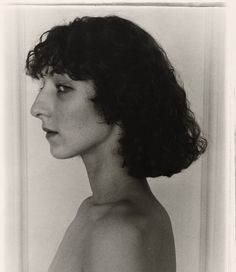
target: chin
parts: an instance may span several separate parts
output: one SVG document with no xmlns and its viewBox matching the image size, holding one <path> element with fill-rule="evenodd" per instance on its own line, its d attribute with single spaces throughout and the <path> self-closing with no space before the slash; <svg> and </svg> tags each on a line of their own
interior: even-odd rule
<svg viewBox="0 0 236 272">
<path fill-rule="evenodd" d="M 69 153 L 62 150 L 57 150 L 54 148 L 50 148 L 50 152 L 53 157 L 57 159 L 69 159 L 79 155 L 81 154 L 75 153 L 77 154 L 73 153 Z"/>
</svg>

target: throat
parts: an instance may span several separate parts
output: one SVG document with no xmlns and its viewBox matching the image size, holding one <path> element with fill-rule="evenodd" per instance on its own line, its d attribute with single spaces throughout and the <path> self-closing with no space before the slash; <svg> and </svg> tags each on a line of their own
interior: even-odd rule
<svg viewBox="0 0 236 272">
<path fill-rule="evenodd" d="M 94 205 L 98 205 L 113 204 L 122 201 L 145 195 L 150 194 L 151 190 L 146 179 L 141 180 L 130 178 L 128 180 L 126 179 L 113 180 L 105 183 L 105 182 L 99 187 L 97 186 L 93 187 L 93 194 L 90 199 L 93 203 Z"/>
</svg>

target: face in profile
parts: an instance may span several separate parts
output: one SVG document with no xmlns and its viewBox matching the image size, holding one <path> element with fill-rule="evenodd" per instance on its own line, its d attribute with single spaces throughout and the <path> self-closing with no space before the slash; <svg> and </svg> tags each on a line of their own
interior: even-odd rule
<svg viewBox="0 0 236 272">
<path fill-rule="evenodd" d="M 58 74 L 49 72 L 40 80 L 41 84 L 39 92 L 32 106 L 31 110 L 32 116 L 39 118 L 42 122 L 42 127 L 50 144 L 50 149 L 53 156 L 60 159 L 70 158 L 84 153 L 99 146 L 110 134 L 112 127 L 103 122 L 94 107 L 93 102 L 89 100 L 94 96 L 95 92 L 94 84 L 91 80 L 83 81 L 72 80 L 67 74 Z"/>
<path fill-rule="evenodd" d="M 28 54 L 26 62 L 26 73 L 36 80 L 42 78 L 42 87 L 32 109 L 32 114 L 42 120 L 42 124 L 51 148 L 51 153 L 57 158 L 67 158 L 83 154 L 95 147 L 108 147 L 107 143 L 119 145 L 116 151 L 123 160 L 122 165 L 128 169 L 129 175 L 140 178 L 165 176 L 170 177 L 188 167 L 204 152 L 207 146 L 207 141 L 202 137 L 200 128 L 190 108 L 184 88 L 178 82 L 175 75 L 175 71 L 162 47 L 144 30 L 130 21 L 115 16 L 99 17 L 87 17 L 77 18 L 69 24 L 56 26 L 41 35 L 39 43 Z M 45 67 L 53 68 L 54 72 L 44 71 Z M 116 137 L 110 138 L 112 130 Z M 100 145 L 106 141 L 106 145 Z"/>
</svg>

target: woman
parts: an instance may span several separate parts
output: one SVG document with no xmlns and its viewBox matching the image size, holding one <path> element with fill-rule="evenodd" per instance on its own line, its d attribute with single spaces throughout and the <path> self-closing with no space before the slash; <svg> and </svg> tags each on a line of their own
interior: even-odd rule
<svg viewBox="0 0 236 272">
<path fill-rule="evenodd" d="M 123 272 L 157 271 L 166 272 L 176 271 L 175 251 L 173 234 L 170 219 L 165 209 L 151 192 L 146 177 L 171 176 L 186 168 L 206 150 L 206 140 L 200 136 L 200 129 L 189 107 L 185 92 L 176 79 L 174 70 L 162 48 L 148 33 L 132 22 L 115 16 L 106 17 L 89 17 L 77 18 L 67 25 L 57 26 L 42 35 L 38 44 L 29 52 L 26 62 L 26 73 L 41 82 L 40 90 L 31 110 L 33 115 L 41 120 L 43 129 L 49 142 L 52 155 L 56 158 L 63 159 L 81 156 L 85 165 L 93 194 L 82 202 L 75 218 L 67 230 L 48 272 L 98 272 L 102 271 Z"/>
</svg>

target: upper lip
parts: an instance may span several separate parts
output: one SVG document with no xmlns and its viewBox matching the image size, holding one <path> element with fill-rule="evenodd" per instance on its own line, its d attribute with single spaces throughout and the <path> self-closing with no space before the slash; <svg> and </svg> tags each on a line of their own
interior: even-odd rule
<svg viewBox="0 0 236 272">
<path fill-rule="evenodd" d="M 57 132 L 46 127 L 42 127 L 42 129 L 46 132 L 52 132 L 57 133 Z"/>
</svg>

